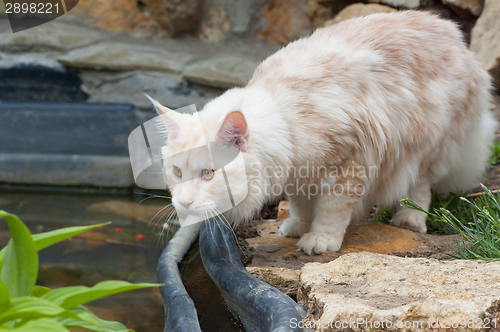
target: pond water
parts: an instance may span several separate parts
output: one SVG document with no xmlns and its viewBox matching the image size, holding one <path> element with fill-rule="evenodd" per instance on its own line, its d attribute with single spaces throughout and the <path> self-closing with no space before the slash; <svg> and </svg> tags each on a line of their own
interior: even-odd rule
<svg viewBox="0 0 500 332">
<path fill-rule="evenodd" d="M 43 250 L 39 254 L 40 267 L 37 284 L 52 288 L 77 285 L 91 286 L 101 281 L 113 279 L 134 282 L 157 282 L 156 273 L 157 260 L 165 245 L 167 230 L 160 226 L 170 211 L 167 209 L 157 214 L 170 200 L 161 198 L 153 198 L 140 202 L 147 196 L 140 194 L 107 195 L 42 192 L 14 192 L 0 191 L 0 209 L 18 215 L 27 225 L 33 234 L 69 226 L 96 224 L 111 221 L 112 224 L 82 234 Z M 138 332 L 159 332 L 164 330 L 164 308 L 159 289 L 146 289 L 116 295 L 89 303 L 88 307 L 101 318 L 119 321 Z M 240 331 L 239 327 L 232 319 L 223 302 L 221 295 L 205 271 L 197 247 L 194 247 L 186 257 L 181 269 L 183 281 L 197 308 L 199 318 L 203 331 Z M 0 246 L 4 246 L 10 237 L 6 223 L 0 222 Z M 175 230 L 173 226 L 168 232 L 170 237 Z"/>
</svg>

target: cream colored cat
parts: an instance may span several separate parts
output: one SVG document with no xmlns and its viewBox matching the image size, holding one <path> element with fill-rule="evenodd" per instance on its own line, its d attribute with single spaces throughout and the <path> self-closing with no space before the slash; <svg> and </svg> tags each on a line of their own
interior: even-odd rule
<svg viewBox="0 0 500 332">
<path fill-rule="evenodd" d="M 280 226 L 280 235 L 299 237 L 298 247 L 309 255 L 339 250 L 350 219 L 361 217 L 375 204 L 381 205 L 393 203 L 406 196 L 427 210 L 429 206 L 432 189 L 445 194 L 456 189 L 467 190 L 477 186 L 485 169 L 497 122 L 489 111 L 490 97 L 490 77 L 481 68 L 467 48 L 456 25 L 427 13 L 408 11 L 388 14 L 376 14 L 346 21 L 316 31 L 311 36 L 291 43 L 260 64 L 247 87 L 231 89 L 206 105 L 199 115 L 204 131 L 196 130 L 193 116 L 175 113 L 157 104 L 158 112 L 165 114 L 165 124 L 171 134 L 164 152 L 171 157 L 164 160 L 164 171 L 178 214 L 188 212 L 205 216 L 217 215 L 217 198 L 226 191 L 223 172 L 197 161 L 195 157 L 175 153 L 188 150 L 203 143 L 205 139 L 239 147 L 243 154 L 248 182 L 231 187 L 232 193 L 249 189 L 249 194 L 242 202 L 223 214 L 232 224 L 251 220 L 264 204 L 288 194 L 291 216 Z M 399 208 L 391 224 L 426 233 L 425 214 L 404 208 Z M 241 170 L 227 165 L 224 172 L 234 177 L 242 176 Z M 199 178 L 192 181 L 181 181 L 187 175 Z"/>
</svg>

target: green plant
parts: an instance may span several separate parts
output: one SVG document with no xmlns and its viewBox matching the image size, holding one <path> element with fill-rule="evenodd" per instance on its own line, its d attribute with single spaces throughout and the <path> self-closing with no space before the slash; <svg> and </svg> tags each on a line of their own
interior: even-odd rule
<svg viewBox="0 0 500 332">
<path fill-rule="evenodd" d="M 373 221 L 379 223 L 385 224 L 389 224 L 390 221 L 396 212 L 396 206 L 394 205 L 388 205 L 381 208 L 377 209 L 376 213 L 373 216 Z"/>
<path fill-rule="evenodd" d="M 493 165 L 500 163 L 500 142 L 495 142 L 491 147 L 491 153 L 489 159 L 490 164 Z"/>
<path fill-rule="evenodd" d="M 472 202 L 463 196 L 459 199 L 467 205 L 472 218 L 471 221 L 460 219 L 444 207 L 438 208 L 434 208 L 432 212 L 426 211 L 409 199 L 404 199 L 401 201 L 404 206 L 424 212 L 436 219 L 447 224 L 457 233 L 461 235 L 461 239 L 457 240 L 457 246 L 453 246 L 456 255 L 448 254 L 452 259 L 463 259 L 493 261 L 500 260 L 500 193 L 495 195 L 487 188 L 481 184 L 484 194 Z"/>
<path fill-rule="evenodd" d="M 440 195 L 434 192 L 432 194 L 431 202 L 429 210 L 444 208 L 448 210 L 464 223 L 468 223 L 474 221 L 470 207 L 460 198 L 466 195 L 466 193 L 450 193 L 448 197 L 444 198 Z M 428 215 L 426 222 L 428 233 L 433 234 L 445 235 L 450 234 L 456 234 L 456 230 L 447 223 L 433 215 Z M 388 224 L 396 212 L 396 205 L 389 205 L 378 210 L 376 214 L 373 217 L 373 221 L 379 223 Z"/>
<path fill-rule="evenodd" d="M 473 221 L 472 211 L 470 207 L 471 206 L 461 199 L 468 194 L 466 193 L 459 192 L 457 193 L 450 193 L 448 197 L 445 198 L 436 193 L 432 193 L 431 202 L 429 209 L 431 211 L 442 208 L 447 210 L 456 217 L 464 224 L 468 224 Z M 426 224 L 428 233 L 431 234 L 448 235 L 457 233 L 457 231 L 443 219 L 430 214 L 428 214 Z"/>
<path fill-rule="evenodd" d="M 133 284 L 123 281 L 103 281 L 92 287 L 81 286 L 65 287 L 53 290 L 48 288 L 35 285 L 38 273 L 38 251 L 72 236 L 105 224 L 80 227 L 70 227 L 39 234 L 31 235 L 25 224 L 16 216 L 0 210 L 0 218 L 4 217 L 11 233 L 11 238 L 8 244 L 0 252 L 0 331 L 38 332 L 43 331 L 57 332 L 61 331 L 69 332 L 68 328 L 80 328 L 99 332 L 110 331 L 133 331 L 128 329 L 121 323 L 102 320 L 96 316 L 82 304 L 107 296 L 130 290 L 162 286 L 157 284 Z"/>
</svg>

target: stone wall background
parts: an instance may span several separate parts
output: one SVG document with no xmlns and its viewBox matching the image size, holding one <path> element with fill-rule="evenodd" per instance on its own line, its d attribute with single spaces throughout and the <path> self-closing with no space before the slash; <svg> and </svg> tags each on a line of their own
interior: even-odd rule
<svg viewBox="0 0 500 332">
<path fill-rule="evenodd" d="M 53 22 L 15 34 L 6 30 L 6 15 L 0 15 L 0 58 L 0 66 L 5 69 L 21 66 L 40 65 L 61 71 L 77 73 L 82 80 L 80 92 L 73 93 L 67 100 L 78 97 L 75 101 L 108 102 L 126 102 L 144 108 L 148 103 L 140 100 L 143 92 L 157 92 L 162 95 L 159 99 L 176 108 L 188 103 L 196 103 L 198 108 L 228 88 L 245 85 L 257 64 L 280 47 L 298 38 L 310 35 L 315 29 L 347 19 L 379 12 L 390 12 L 409 9 L 430 11 L 458 23 L 464 34 L 464 38 L 483 65 L 495 78 L 495 87 L 500 87 L 500 0 L 227 0 L 83 0 L 68 13 Z M 13 99 L 0 93 L 0 100 Z M 48 101 L 64 101 L 62 97 L 53 99 Z"/>
<path fill-rule="evenodd" d="M 460 23 L 465 33 L 469 34 L 476 19 L 480 15 L 484 5 L 484 0 L 311 0 L 84 0 L 66 17 L 88 25 L 115 31 L 122 31 L 136 35 L 177 36 L 188 34 L 204 40 L 217 41 L 233 38 L 243 38 L 258 42 L 285 44 L 298 38 L 309 35 L 313 30 L 324 25 L 326 21 L 332 19 L 348 6 L 357 3 L 364 4 L 377 3 L 397 9 L 408 9 L 429 10 Z M 380 11 L 380 6 L 368 6 L 369 10 L 363 14 Z"/>
<path fill-rule="evenodd" d="M 495 77 L 497 87 L 500 81 L 500 1 L 496 0 L 312 0 L 86 0 L 80 2 L 63 20 L 70 21 L 111 31 L 120 31 L 135 37 L 172 38 L 193 38 L 206 42 L 217 43 L 231 41 L 241 41 L 279 45 L 284 45 L 298 38 L 310 35 L 316 28 L 350 18 L 378 12 L 388 12 L 407 9 L 431 11 L 443 17 L 457 22 L 464 34 L 464 38 L 474 52 L 478 53 L 478 58 Z"/>
</svg>

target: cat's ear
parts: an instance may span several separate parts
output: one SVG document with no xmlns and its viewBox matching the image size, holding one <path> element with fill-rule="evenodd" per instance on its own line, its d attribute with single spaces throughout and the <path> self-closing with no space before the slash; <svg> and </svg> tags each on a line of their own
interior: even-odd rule
<svg viewBox="0 0 500 332">
<path fill-rule="evenodd" d="M 247 124 L 246 120 L 242 112 L 238 111 L 231 111 L 226 117 L 220 127 L 216 135 L 215 141 L 218 142 L 233 144 L 239 147 L 240 151 L 245 151 L 249 141 L 249 136 Z"/>
<path fill-rule="evenodd" d="M 181 114 L 162 105 L 157 101 L 150 97 L 149 95 L 145 94 L 146 97 L 151 101 L 157 112 L 162 120 L 163 125 L 165 125 L 168 135 L 168 139 L 175 139 L 179 134 L 180 130 Z M 161 135 L 161 129 L 160 132 Z"/>
</svg>

